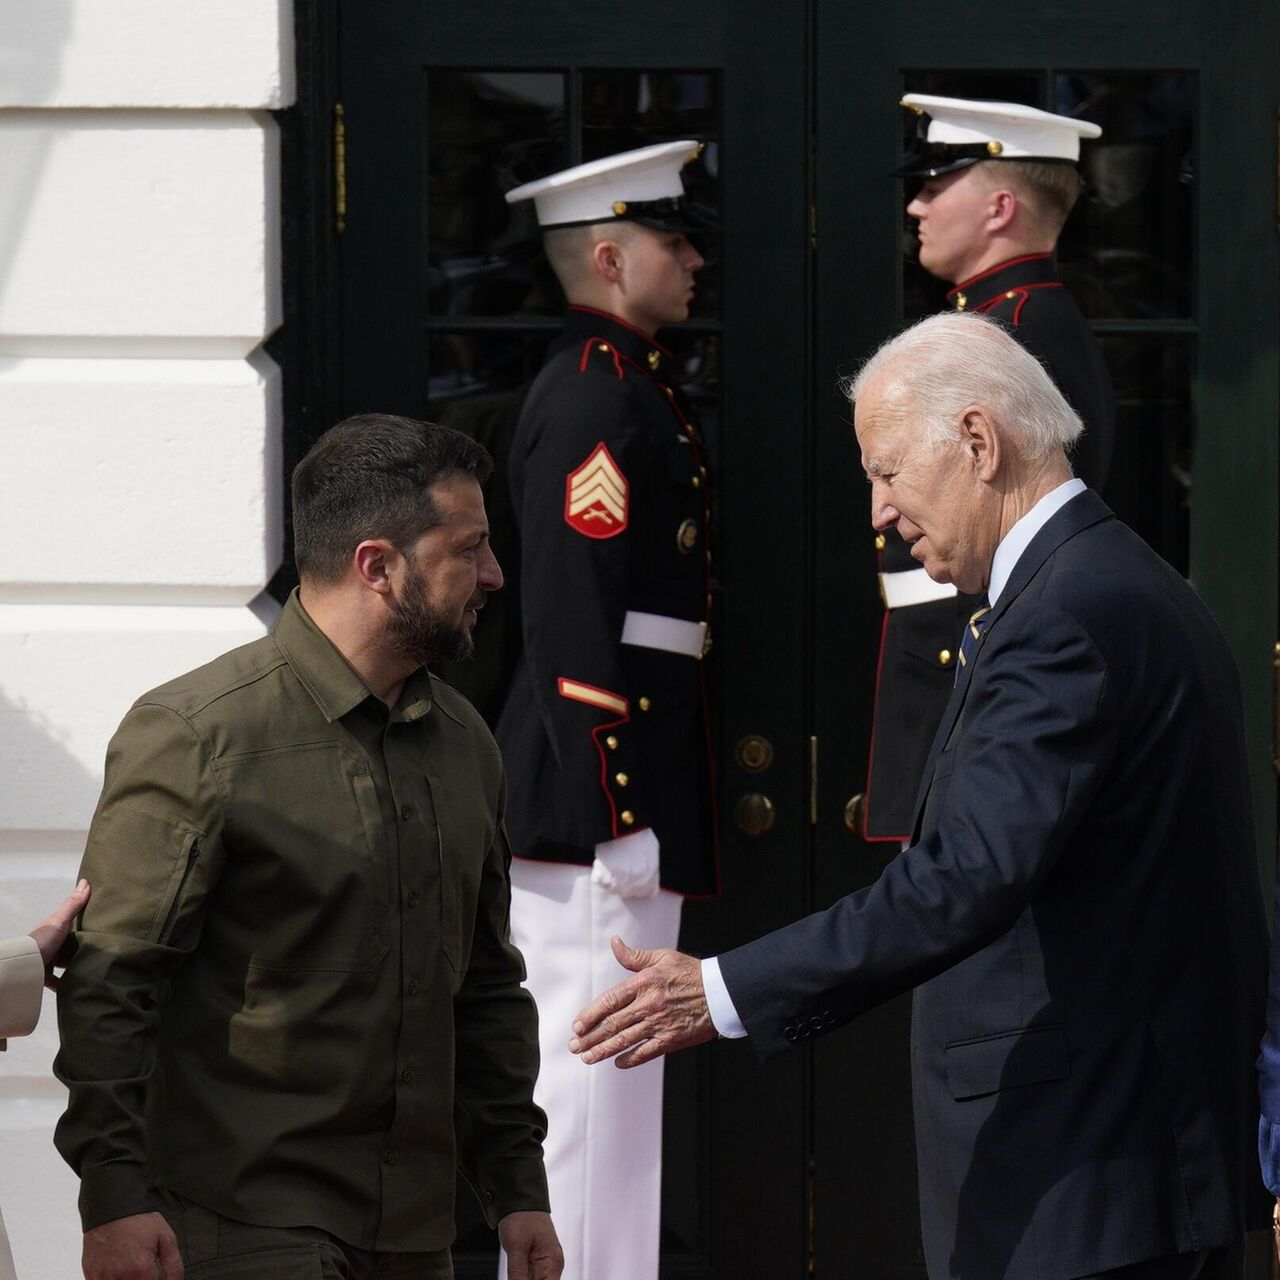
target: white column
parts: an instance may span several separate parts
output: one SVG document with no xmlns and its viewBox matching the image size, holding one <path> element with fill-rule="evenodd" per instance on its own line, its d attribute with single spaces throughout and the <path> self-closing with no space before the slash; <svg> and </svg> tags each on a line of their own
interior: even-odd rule
<svg viewBox="0 0 1280 1280">
<path fill-rule="evenodd" d="M 0 6 L 0 428 L 0 935 L 26 931 L 71 884 L 99 786 L 106 739 L 141 692 L 264 632 L 276 610 L 263 590 L 281 557 L 280 377 L 260 345 L 280 323 L 279 143 L 270 111 L 293 102 L 292 10 L 288 0 L 9 0 Z M 22 1280 L 66 1280 L 80 1273 L 76 1183 L 50 1144 L 63 1093 L 48 1071 L 57 1041 L 51 1000 L 38 1031 L 0 1057 L 0 1199 Z"/>
</svg>

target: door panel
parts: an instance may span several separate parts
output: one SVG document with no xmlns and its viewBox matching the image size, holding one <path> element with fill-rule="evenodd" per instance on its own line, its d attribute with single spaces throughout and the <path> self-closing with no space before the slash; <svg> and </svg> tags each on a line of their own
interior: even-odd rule
<svg viewBox="0 0 1280 1280">
<path fill-rule="evenodd" d="M 289 390 L 292 454 L 341 413 L 379 408 L 454 422 L 502 450 L 557 320 L 558 292 L 540 259 L 536 229 L 501 201 L 502 191 L 557 166 L 666 137 L 699 136 L 711 143 L 696 177 L 702 198 L 719 205 L 724 228 L 692 319 L 673 336 L 716 461 L 717 583 L 715 641 L 708 667 L 716 712 L 724 895 L 686 908 L 683 944 L 707 955 L 764 932 L 876 879 L 894 847 L 860 842 L 844 825 L 844 805 L 863 785 L 881 612 L 858 453 L 836 379 L 904 321 L 938 305 L 937 286 L 902 260 L 904 191 L 888 174 L 900 157 L 906 88 L 1010 97 L 1048 107 L 1087 103 L 1108 132 L 1090 196 L 1062 237 L 1062 268 L 1105 348 L 1121 404 L 1108 499 L 1207 596 L 1243 670 L 1264 876 L 1270 881 L 1276 793 L 1270 766 L 1270 665 L 1276 634 L 1277 356 L 1275 166 L 1276 67 L 1255 52 L 1276 47 L 1280 9 L 1225 23 L 1205 0 L 1029 0 L 1013 18 L 1007 6 L 922 0 L 905 10 L 820 0 L 782 7 L 758 0 L 656 1 L 625 21 L 604 0 L 378 0 L 298 0 L 303 108 L 324 159 L 298 164 L 294 121 L 286 121 L 286 180 L 302 213 L 290 225 L 291 314 L 282 341 L 298 341 Z M 922 1276 L 908 1090 L 906 1000 L 881 1008 L 812 1049 L 761 1068 L 746 1043 L 721 1044 L 669 1062 L 663 1219 L 663 1277 L 822 1276 L 859 1280 Z M 492 715 L 517 615 L 515 581 L 485 612 L 479 660 L 456 677 Z M 329 126 L 336 98 L 346 127 L 346 229 L 335 238 L 319 198 L 330 191 Z M 492 1276 L 493 1239 L 462 1191 L 458 1276 Z M 773 801 L 775 826 L 754 840 L 737 827 L 738 802 L 753 792 Z M 499 489 L 489 495 L 495 534 L 509 517 Z M 296 258 L 305 246 L 322 246 L 300 274 Z M 746 745 L 750 734 L 768 739 L 772 757 Z"/>
<path fill-rule="evenodd" d="M 987 0 L 960 8 L 935 0 L 913 5 L 909 14 L 855 12 L 833 0 L 819 0 L 817 37 L 818 229 L 815 348 L 815 403 L 832 427 L 815 435 L 816 620 L 814 729 L 823 745 L 814 899 L 824 903 L 872 881 L 896 848 L 859 841 L 842 823 L 843 805 L 866 777 L 866 732 L 880 619 L 871 532 L 846 407 L 831 388 L 830 370 L 846 368 L 910 319 L 939 309 L 945 289 L 903 257 L 905 191 L 889 174 L 903 145 L 903 91 L 1009 98 L 1098 120 L 1107 132 L 1089 161 L 1091 188 L 1060 242 L 1063 274 L 1099 334 L 1118 394 L 1117 446 L 1106 495 L 1116 509 L 1203 592 L 1228 633 L 1244 677 L 1264 879 L 1270 879 L 1276 794 L 1269 758 L 1268 690 L 1276 608 L 1276 238 L 1272 220 L 1274 123 L 1275 67 L 1199 37 L 1212 12 L 1208 4 L 1060 5 L 1037 0 L 1016 14 Z M 818 1273 L 861 1277 L 922 1276 L 911 1159 L 907 1004 L 906 998 L 817 1047 L 813 1069 Z M 1245 557 L 1227 516 L 1242 498 L 1259 511 L 1259 535 Z M 1247 24 L 1249 42 L 1276 38 L 1277 15 L 1270 11 L 1263 24 Z M 1229 243 L 1232 280 L 1223 282 L 1223 247 Z M 1245 456 L 1257 459 L 1257 473 L 1242 475 Z M 847 61 L 856 47 L 857 75 Z"/>
<path fill-rule="evenodd" d="M 683 945 L 708 954 L 794 918 L 807 906 L 807 736 L 804 723 L 805 507 L 807 280 L 805 17 L 763 5 L 651 3 L 620 39 L 614 6 L 595 2 L 528 5 L 435 0 L 342 6 L 340 70 L 347 144 L 347 215 L 342 241 L 343 409 L 379 407 L 453 423 L 487 441 L 499 459 L 562 306 L 527 206 L 506 206 L 503 191 L 558 167 L 658 140 L 695 136 L 708 144 L 686 176 L 693 196 L 721 210 L 723 225 L 689 322 L 668 332 L 716 466 L 717 584 L 709 674 L 719 742 L 723 895 L 686 908 Z M 763 1072 L 746 1045 L 687 1054 L 668 1064 L 663 1203 L 663 1275 L 798 1275 L 804 1267 L 807 1107 L 803 1054 Z M 513 613 L 486 608 L 477 665 L 455 675 L 491 715 L 501 699 L 484 662 L 514 640 Z M 459 1276 L 493 1275 L 493 1243 L 465 1191 L 460 1194 Z M 749 840 L 732 820 L 737 801 L 747 791 L 767 794 L 777 815 L 771 831 Z M 738 765 L 732 745 L 751 732 L 771 740 L 773 762 L 757 773 Z M 500 488 L 489 497 L 497 545 L 504 516 Z"/>
</svg>

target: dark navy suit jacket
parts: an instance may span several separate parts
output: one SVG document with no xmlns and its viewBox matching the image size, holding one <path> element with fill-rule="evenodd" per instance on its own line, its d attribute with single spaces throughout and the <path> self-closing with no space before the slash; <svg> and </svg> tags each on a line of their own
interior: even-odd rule
<svg viewBox="0 0 1280 1280">
<path fill-rule="evenodd" d="M 757 1048 L 766 1055 L 825 1033 L 881 1002 L 914 987 L 912 1065 L 924 1245 L 932 1280 L 1061 1280 L 1169 1254 L 1229 1244 L 1268 1218 L 1252 1152 L 1256 1120 L 1251 1064 L 1262 1025 L 1267 942 L 1256 867 L 1238 676 L 1224 637 L 1195 593 L 1089 490 L 1068 501 L 1039 531 L 1012 571 L 973 659 L 947 706 L 922 783 L 912 842 L 873 884 L 820 913 L 719 958 L 729 993 Z"/>
</svg>

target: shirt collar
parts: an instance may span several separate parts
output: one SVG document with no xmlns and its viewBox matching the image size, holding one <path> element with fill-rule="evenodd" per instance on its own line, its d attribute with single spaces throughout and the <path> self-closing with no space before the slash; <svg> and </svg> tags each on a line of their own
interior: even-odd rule
<svg viewBox="0 0 1280 1280">
<path fill-rule="evenodd" d="M 367 700 L 376 698 L 333 644 L 305 611 L 296 588 L 290 594 L 274 630 L 275 643 L 296 675 L 331 724 Z M 430 711 L 432 704 L 430 674 L 425 668 L 420 668 L 407 678 L 392 715 L 394 719 L 417 720 Z"/>
<path fill-rule="evenodd" d="M 1012 527 L 999 544 L 993 558 L 987 592 L 988 604 L 995 605 L 1020 557 L 1043 526 L 1072 498 L 1087 489 L 1084 480 L 1073 478 L 1048 492 Z"/>
</svg>

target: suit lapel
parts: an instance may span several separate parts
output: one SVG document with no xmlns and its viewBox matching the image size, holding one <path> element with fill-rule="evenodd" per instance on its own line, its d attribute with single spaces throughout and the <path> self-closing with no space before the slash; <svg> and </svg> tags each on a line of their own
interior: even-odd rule
<svg viewBox="0 0 1280 1280">
<path fill-rule="evenodd" d="M 1017 561 L 992 611 L 990 619 L 979 640 L 970 659 L 965 679 L 958 684 L 948 702 L 930 751 L 915 804 L 911 842 L 918 840 L 925 801 L 931 786 L 937 759 L 949 741 L 965 701 L 986 641 L 1003 616 L 1058 549 L 1082 531 L 1114 515 L 1098 495 L 1091 490 L 1086 490 L 1070 500 L 1045 523 Z"/>
</svg>

